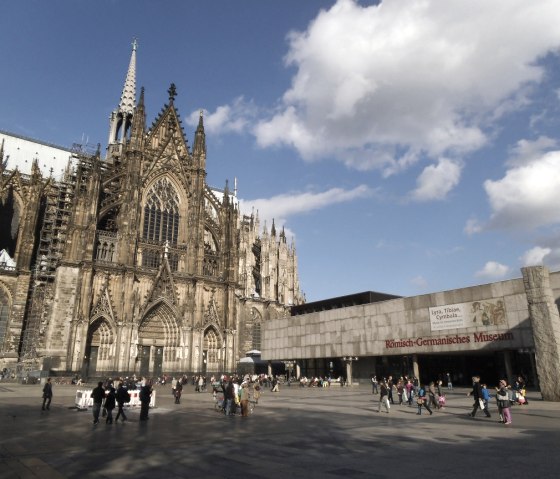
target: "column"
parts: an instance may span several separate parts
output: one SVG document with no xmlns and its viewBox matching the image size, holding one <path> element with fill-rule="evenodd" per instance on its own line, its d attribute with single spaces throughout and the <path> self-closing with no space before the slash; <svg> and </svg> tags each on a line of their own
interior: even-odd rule
<svg viewBox="0 0 560 479">
<path fill-rule="evenodd" d="M 549 271 L 544 266 L 522 267 L 523 280 L 527 297 L 529 314 L 533 330 L 533 337 L 535 348 L 536 369 L 543 399 L 551 401 L 560 401 L 560 383 L 557 377 L 557 373 L 560 368 L 560 317 L 550 284 Z"/>
<path fill-rule="evenodd" d="M 347 360 L 346 363 L 346 371 L 347 385 L 350 386 L 352 385 L 352 362 L 351 360 Z"/>
<path fill-rule="evenodd" d="M 420 381 L 420 376 L 418 360 L 418 356 L 415 354 L 412 355 L 413 371 L 414 377 L 418 378 Z"/>
</svg>

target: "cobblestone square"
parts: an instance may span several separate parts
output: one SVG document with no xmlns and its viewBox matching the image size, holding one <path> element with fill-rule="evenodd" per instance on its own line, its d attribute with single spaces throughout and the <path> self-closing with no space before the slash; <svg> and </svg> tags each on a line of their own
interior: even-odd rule
<svg viewBox="0 0 560 479">
<path fill-rule="evenodd" d="M 169 386 L 157 386 L 157 408 L 150 410 L 150 421 L 138 422 L 138 410 L 131 410 L 128 422 L 109 425 L 103 423 L 93 427 L 91 411 L 78 411 L 73 409 L 76 386 L 55 385 L 51 411 L 41 412 L 41 385 L 29 386 L 1 383 L 0 388 L 0 478 L 99 478 L 120 477 L 151 478 L 335 478 L 378 478 L 406 476 L 471 477 L 557 477 L 560 461 L 557 452 L 560 441 L 560 404 L 541 401 L 536 393 L 528 394 L 530 405 L 513 407 L 513 423 L 510 427 L 499 424 L 496 406 L 491 404 L 492 419 L 486 419 L 481 413 L 474 419 L 467 417 L 472 401 L 462 389 L 449 393 L 446 409 L 429 414 L 416 415 L 416 407 L 394 405 L 388 413 L 377 413 L 377 403 L 366 385 L 331 389 L 284 387 L 277 394 L 265 391 L 252 416 L 227 418 L 215 411 L 211 393 L 194 393 L 193 386 L 186 386 L 181 405 L 174 405 Z"/>
</svg>

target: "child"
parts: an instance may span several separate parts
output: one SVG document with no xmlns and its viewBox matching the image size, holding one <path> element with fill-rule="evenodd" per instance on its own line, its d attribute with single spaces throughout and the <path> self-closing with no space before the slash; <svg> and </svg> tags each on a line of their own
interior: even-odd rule
<svg viewBox="0 0 560 479">
<path fill-rule="evenodd" d="M 491 397 L 486 384 L 482 384 L 481 387 L 482 398 L 484 403 L 484 408 L 487 412 L 488 410 L 488 404 Z"/>
<path fill-rule="evenodd" d="M 442 393 L 443 394 L 439 395 L 438 400 L 440 408 L 443 408 L 445 406 L 446 402 L 446 398 L 444 394 Z"/>
</svg>

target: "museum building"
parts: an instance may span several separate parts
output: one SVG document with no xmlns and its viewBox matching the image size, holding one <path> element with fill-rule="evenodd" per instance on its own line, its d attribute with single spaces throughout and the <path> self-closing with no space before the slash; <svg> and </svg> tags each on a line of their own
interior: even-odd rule
<svg viewBox="0 0 560 479">
<path fill-rule="evenodd" d="M 484 382 L 494 386 L 501 377 L 511 381 L 518 375 L 523 375 L 533 387 L 539 387 L 545 400 L 560 400 L 560 384 L 556 378 L 560 366 L 560 320 L 558 306 L 560 299 L 560 272 L 550 273 L 544 266 L 522 268 L 522 278 L 411 297 L 399 297 L 378 293 L 365 293 L 295 306 L 290 317 L 277 319 L 264 324 L 262 358 L 271 361 L 283 360 L 292 367 L 297 376 L 345 376 L 349 382 L 369 382 L 372 373 L 379 377 L 412 375 L 424 382 L 444 378 L 448 372 L 456 384 L 469 385 L 472 375 L 479 374 Z"/>
</svg>

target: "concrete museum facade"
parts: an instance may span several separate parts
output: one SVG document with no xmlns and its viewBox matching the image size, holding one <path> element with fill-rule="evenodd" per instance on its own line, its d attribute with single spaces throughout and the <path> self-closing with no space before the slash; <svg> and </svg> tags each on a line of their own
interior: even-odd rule
<svg viewBox="0 0 560 479">
<path fill-rule="evenodd" d="M 539 387 L 545 399 L 560 401 L 560 383 L 557 378 L 560 367 L 560 319 L 558 308 L 560 301 L 560 272 L 551 273 L 542 266 L 522 268 L 523 278 L 460 289 L 404 298 L 377 297 L 374 302 L 351 305 L 352 297 L 340 301 L 312 303 L 294 307 L 292 316 L 266 323 L 263 332 L 262 357 L 271 360 L 283 360 L 297 365 L 298 374 L 313 375 L 342 374 L 348 377 L 369 382 L 370 375 L 414 375 L 424 381 L 444 377 L 449 371 L 457 383 L 469 384 L 471 375 L 480 374 L 488 384 L 497 384 L 499 377 L 507 377 L 511 381 L 519 374 L 526 376 L 532 385 Z"/>
</svg>

